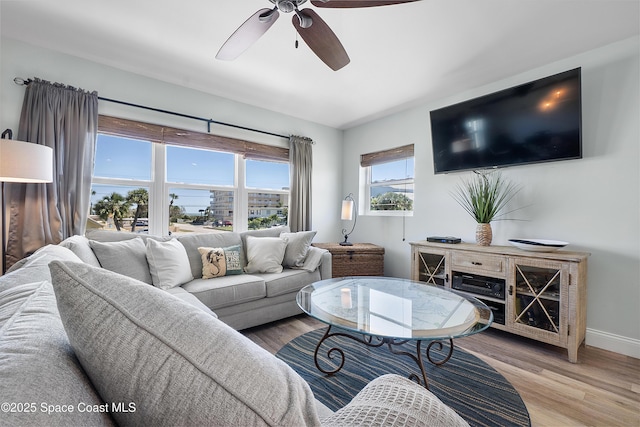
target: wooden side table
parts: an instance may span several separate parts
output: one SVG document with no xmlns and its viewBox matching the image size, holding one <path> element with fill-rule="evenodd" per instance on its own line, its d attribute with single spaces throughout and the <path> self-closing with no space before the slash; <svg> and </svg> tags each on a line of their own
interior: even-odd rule
<svg viewBox="0 0 640 427">
<path fill-rule="evenodd" d="M 328 250 L 332 255 L 332 277 L 359 276 L 384 276 L 384 248 L 370 243 L 355 243 L 351 246 L 342 246 L 337 243 L 314 243 L 313 246 Z"/>
</svg>

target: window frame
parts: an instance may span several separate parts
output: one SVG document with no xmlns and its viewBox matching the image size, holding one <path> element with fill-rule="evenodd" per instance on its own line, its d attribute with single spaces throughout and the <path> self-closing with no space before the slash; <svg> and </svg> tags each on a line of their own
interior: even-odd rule
<svg viewBox="0 0 640 427">
<path fill-rule="evenodd" d="M 361 211 L 363 215 L 372 216 L 378 216 L 401 217 L 412 216 L 415 208 L 415 199 L 413 199 L 412 210 L 377 210 L 371 209 L 371 189 L 379 186 L 400 185 L 413 185 L 413 192 L 415 198 L 415 162 L 414 148 L 413 144 L 407 145 L 386 150 L 363 154 L 361 156 L 360 169 L 361 197 L 360 201 Z M 387 181 L 379 183 L 372 183 L 372 167 L 378 165 L 410 158 L 414 158 L 414 176 L 411 178 L 405 178 Z"/>
<path fill-rule="evenodd" d="M 170 188 L 180 188 L 209 191 L 213 190 L 232 191 L 234 199 L 233 226 L 234 233 L 248 230 L 248 206 L 249 192 L 287 194 L 290 201 L 290 182 L 288 190 L 278 190 L 246 187 L 246 160 L 256 160 L 270 162 L 288 162 L 289 149 L 232 138 L 184 130 L 130 120 L 99 115 L 98 134 L 148 141 L 152 144 L 151 157 L 151 181 L 116 178 L 92 177 L 92 184 L 137 186 L 149 188 L 149 235 L 164 235 L 168 234 L 169 214 L 169 201 L 168 196 Z M 234 153 L 234 169 L 233 186 L 180 183 L 167 182 L 166 149 L 168 145 L 222 152 Z"/>
</svg>

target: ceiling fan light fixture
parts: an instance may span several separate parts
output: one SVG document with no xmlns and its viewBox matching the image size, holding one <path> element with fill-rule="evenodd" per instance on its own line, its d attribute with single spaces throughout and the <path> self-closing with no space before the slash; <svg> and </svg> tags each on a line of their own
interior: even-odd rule
<svg viewBox="0 0 640 427">
<path fill-rule="evenodd" d="M 279 10 L 284 13 L 288 13 L 292 12 L 297 9 L 297 6 L 293 1 L 289 0 L 279 0 L 276 5 Z"/>
</svg>

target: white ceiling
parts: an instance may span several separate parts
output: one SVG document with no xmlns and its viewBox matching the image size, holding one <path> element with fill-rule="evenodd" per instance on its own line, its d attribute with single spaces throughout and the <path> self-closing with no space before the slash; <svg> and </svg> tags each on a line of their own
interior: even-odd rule
<svg viewBox="0 0 640 427">
<path fill-rule="evenodd" d="M 294 49 L 296 33 L 291 23 L 292 15 L 284 14 L 260 40 L 232 63 L 214 59 L 219 48 L 234 30 L 258 9 L 273 6 L 268 0 L 221 1 L 217 0 L 81 0 L 13 1 L 1 0 L 0 5 L 2 35 L 122 69 L 337 128 L 345 129 L 418 102 L 437 99 L 492 82 L 548 63 L 639 34 L 640 20 L 640 0 L 426 0 L 400 5 L 361 9 L 315 9 L 339 37 L 350 56 L 351 63 L 337 72 L 332 71 L 313 54 L 299 37 L 301 47 Z"/>
</svg>

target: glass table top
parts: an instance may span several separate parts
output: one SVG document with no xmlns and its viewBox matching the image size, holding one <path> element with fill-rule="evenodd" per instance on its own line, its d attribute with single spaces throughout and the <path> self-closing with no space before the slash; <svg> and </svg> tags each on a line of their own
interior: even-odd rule
<svg viewBox="0 0 640 427">
<path fill-rule="evenodd" d="M 493 314 L 487 305 L 473 297 L 427 284 L 406 279 L 386 277 L 341 277 L 316 282 L 301 289 L 297 296 L 297 303 L 305 313 L 325 323 L 354 332 L 372 336 L 414 340 L 454 338 L 470 335 L 486 329 L 493 321 Z"/>
</svg>

